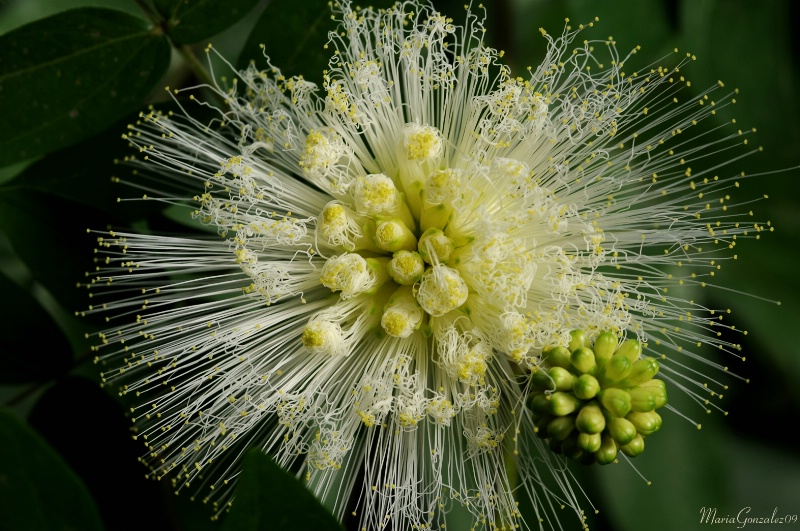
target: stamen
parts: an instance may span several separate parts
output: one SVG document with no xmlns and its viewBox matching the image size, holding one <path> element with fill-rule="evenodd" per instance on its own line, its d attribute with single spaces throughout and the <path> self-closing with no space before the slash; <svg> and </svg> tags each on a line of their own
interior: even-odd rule
<svg viewBox="0 0 800 531">
<path fill-rule="evenodd" d="M 404 338 L 409 336 L 421 326 L 424 315 L 423 311 L 413 295 L 413 291 L 411 286 L 401 286 L 392 295 L 386 305 L 381 320 L 381 325 L 388 335 L 395 337 Z"/>
<path fill-rule="evenodd" d="M 439 265 L 428 269 L 424 274 L 417 293 L 417 299 L 419 303 L 427 313 L 433 316 L 440 316 L 463 305 L 467 300 L 469 293 L 467 285 L 456 270 L 443 265 Z"/>
<path fill-rule="evenodd" d="M 417 252 L 401 251 L 397 251 L 394 255 L 387 267 L 389 274 L 395 282 L 401 285 L 411 285 L 420 281 L 425 270 L 425 266 L 422 258 Z"/>
</svg>

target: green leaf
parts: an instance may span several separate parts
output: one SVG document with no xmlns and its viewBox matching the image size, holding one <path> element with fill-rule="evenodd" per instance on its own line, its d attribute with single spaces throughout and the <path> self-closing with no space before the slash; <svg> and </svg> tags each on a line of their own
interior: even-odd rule
<svg viewBox="0 0 800 531">
<path fill-rule="evenodd" d="M 625 0 L 607 0 L 600 2 L 589 0 L 567 0 L 574 20 L 569 21 L 574 25 L 591 23 L 597 16 L 600 21 L 594 24 L 597 34 L 593 34 L 589 37 L 581 35 L 578 39 L 614 36 L 619 50 L 624 58 L 626 52 L 638 45 L 642 47 L 638 60 L 631 63 L 633 69 L 642 67 L 674 47 L 672 32 L 667 22 L 666 3 L 662 0 L 639 0 L 632 2 Z M 601 61 L 607 60 L 603 55 L 597 54 Z M 636 30 L 646 25 L 646 31 Z"/>
<path fill-rule="evenodd" d="M 115 402 L 117 388 L 108 389 L 113 393 L 114 399 L 94 381 L 87 378 L 69 375 L 46 389 L 28 414 L 28 422 L 64 459 L 71 468 L 82 480 L 95 501 L 106 527 L 115 531 L 153 531 L 167 528 L 172 515 L 168 505 L 174 503 L 171 495 L 165 496 L 164 485 L 145 477 L 147 469 L 138 459 L 146 449 L 141 440 L 135 442 L 131 437 L 132 422 L 120 404 Z M 199 503 L 194 505 L 194 511 L 210 520 L 210 508 Z M 86 418 L 80 422 L 80 437 L 75 437 L 76 411 L 83 411 Z M 90 364 L 90 370 L 94 371 L 93 379 L 97 380 L 98 365 Z M 203 528 L 187 526 L 181 529 L 196 531 Z M 131 508 L 131 500 L 136 500 L 136 507 Z"/>
<path fill-rule="evenodd" d="M 7 186 L 51 194 L 103 211 L 117 219 L 128 221 L 134 221 L 163 210 L 163 203 L 140 201 L 118 201 L 118 198 L 141 198 L 142 192 L 135 188 L 114 182 L 114 176 L 129 182 L 142 182 L 141 178 L 131 179 L 132 167 L 121 163 L 125 157 L 138 155 L 138 148 L 134 148 L 129 141 L 121 139 L 122 134 L 128 132 L 127 125 L 139 120 L 139 112 L 134 112 L 115 124 L 108 129 L 77 144 L 50 154 L 31 165 L 9 182 Z M 171 102 L 152 106 L 163 112 L 181 112 L 177 104 Z M 206 108 L 202 106 L 196 114 L 198 119 L 205 119 L 202 111 Z M 110 219 L 104 219 L 101 225 L 91 228 L 103 228 Z"/>
<path fill-rule="evenodd" d="M 4 232 L 15 252 L 28 268 L 36 281 L 40 283 L 71 312 L 85 308 L 89 302 L 86 290 L 79 290 L 75 285 L 86 280 L 86 272 L 93 267 L 92 261 L 95 239 L 85 231 L 89 228 L 103 228 L 114 221 L 110 216 L 87 206 L 65 200 L 51 194 L 11 186 L 0 188 L 0 232 Z"/>
<path fill-rule="evenodd" d="M 279 68 L 286 76 L 301 75 L 313 82 L 322 83 L 322 73 L 327 67 L 332 52 L 323 48 L 328 41 L 328 32 L 336 29 L 336 24 L 331 18 L 331 11 L 327 0 L 308 0 L 301 3 L 290 0 L 273 0 L 263 12 L 246 42 L 238 63 L 241 68 L 246 67 L 252 60 L 258 65 L 265 65 L 264 52 L 268 55 L 273 65 Z M 259 47 L 264 44 L 264 51 Z"/>
<path fill-rule="evenodd" d="M 0 292 L 6 304 L 0 323 L 0 384 L 19 384 L 37 381 L 45 381 L 65 373 L 70 367 L 72 360 L 72 350 L 67 340 L 53 319 L 35 299 L 31 294 L 0 272 Z"/>
<path fill-rule="evenodd" d="M 19 28 L 0 37 L 0 88 L 4 110 L 0 117 L 0 166 L 31 158 L 74 143 L 103 129 L 136 107 L 150 91 L 166 70 L 170 56 L 170 45 L 159 29 L 153 29 L 143 20 L 115 10 L 95 8 L 82 8 L 61 13 Z"/>
<path fill-rule="evenodd" d="M 239 68 L 246 68 L 251 61 L 258 66 L 266 65 L 264 54 L 268 56 L 273 66 L 280 68 L 283 74 L 287 76 L 301 75 L 306 79 L 321 86 L 323 71 L 328 68 L 328 62 L 333 53 L 333 49 L 324 49 L 329 40 L 328 33 L 338 28 L 338 22 L 332 19 L 332 12 L 328 0 L 304 0 L 300 2 L 293 0 L 272 0 L 262 13 L 245 44 L 237 64 Z M 461 24 L 466 17 L 463 0 L 440 0 L 435 3 L 435 8 Z M 388 8 L 395 4 L 394 0 L 373 0 L 368 4 L 375 9 Z"/>
<path fill-rule="evenodd" d="M 182 44 L 194 43 L 206 39 L 223 31 L 250 12 L 259 0 L 194 0 L 190 2 L 185 0 L 154 0 L 154 5 L 159 12 L 167 21 L 169 35 L 176 42 Z"/>
<path fill-rule="evenodd" d="M 100 531 L 103 527 L 96 508 L 84 485 L 57 453 L 47 446 L 39 436 L 7 410 L 0 410 L 0 520 L 5 531 L 66 531 L 71 530 Z"/>
<path fill-rule="evenodd" d="M 334 518 L 298 480 L 282 469 L 269 457 L 258 449 L 252 449 L 244 456 L 243 471 L 236 490 L 235 499 L 224 528 L 227 531 L 293 531 L 303 529 L 313 529 L 317 531 L 340 531 L 342 528 Z"/>
</svg>

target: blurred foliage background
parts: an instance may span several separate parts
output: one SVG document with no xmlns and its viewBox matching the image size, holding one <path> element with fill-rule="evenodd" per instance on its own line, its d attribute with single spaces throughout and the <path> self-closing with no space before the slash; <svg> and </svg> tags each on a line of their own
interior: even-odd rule
<svg viewBox="0 0 800 531">
<path fill-rule="evenodd" d="M 0 529 L 222 530 L 225 522 L 211 522 L 205 506 L 171 494 L 168 484 L 147 481 L 137 459 L 143 448 L 130 439 L 124 405 L 100 387 L 84 333 L 101 328 L 103 323 L 74 316 L 90 302 L 75 286 L 91 266 L 93 240 L 85 229 L 139 225 L 146 216 L 151 227 L 171 228 L 182 222 L 167 213 L 116 202 L 116 196 L 134 193 L 110 182 L 128 148 L 119 135 L 145 105 L 167 101 L 163 86 L 181 87 L 206 82 L 204 47 L 210 42 L 232 63 L 240 66 L 260 57 L 259 42 L 283 71 L 319 81 L 326 59 L 322 46 L 331 23 L 323 0 L 0 0 L 0 403 Z M 740 89 L 737 104 L 717 118 L 759 130 L 754 139 L 765 151 L 734 163 L 751 178 L 742 180 L 739 199 L 770 197 L 752 204 L 758 220 L 772 220 L 776 232 L 737 245 L 738 260 L 722 269 L 717 281 L 732 290 L 708 289 L 694 295 L 711 307 L 734 309 L 729 322 L 749 333 L 731 338 L 744 346 L 747 362 L 729 361 L 732 371 L 751 381 L 732 379 L 720 406 L 731 414 L 708 414 L 691 403 L 676 406 L 703 425 L 702 431 L 672 414 L 666 417 L 665 429 L 648 441 L 648 451 L 635 462 L 650 486 L 629 467 L 615 466 L 574 471 L 599 514 L 588 516 L 591 529 L 640 530 L 701 529 L 700 510 L 716 507 L 718 516 L 734 515 L 750 506 L 750 516 L 800 514 L 800 457 L 793 429 L 800 420 L 800 361 L 795 330 L 799 320 L 800 287 L 794 275 L 800 247 L 800 187 L 796 184 L 800 159 L 800 38 L 794 28 L 800 14 L 800 3 L 782 0 L 485 0 L 490 43 L 503 50 L 516 73 L 541 61 L 546 45 L 537 28 L 559 34 L 567 17 L 576 24 L 601 17 L 589 38 L 613 35 L 621 52 L 641 44 L 638 60 L 643 66 L 679 48 L 699 57 L 683 70 L 697 92 L 721 80 Z M 254 463 L 248 473 L 249 503 L 313 513 L 313 502 L 299 495 L 281 498 L 258 483 L 285 485 L 287 480 L 268 463 Z M 433 2 L 457 21 L 462 18 L 464 0 Z M 271 529 L 270 522 L 243 521 L 239 515 L 235 529 Z M 447 529 L 462 529 L 464 515 L 452 514 Z M 580 524 L 566 511 L 562 526 L 577 529 Z M 77 48 L 91 52 L 68 55 Z"/>
</svg>

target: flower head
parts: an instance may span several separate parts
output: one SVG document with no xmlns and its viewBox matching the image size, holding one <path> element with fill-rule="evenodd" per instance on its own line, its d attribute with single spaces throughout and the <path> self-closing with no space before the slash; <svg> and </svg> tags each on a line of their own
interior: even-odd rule
<svg viewBox="0 0 800 531">
<path fill-rule="evenodd" d="M 194 203 L 192 215 L 213 229 L 213 235 L 180 237 L 111 232 L 100 236 L 99 270 L 89 285 L 111 318 L 96 350 L 105 381 L 138 398 L 132 414 L 154 478 L 171 472 L 176 490 L 193 489 L 224 511 L 237 470 L 226 456 L 238 456 L 246 446 L 258 446 L 307 480 L 309 487 L 342 517 L 354 488 L 360 528 L 435 528 L 446 506 L 457 501 L 492 526 L 512 525 L 520 519 L 514 496 L 531 495 L 544 515 L 550 510 L 549 495 L 579 512 L 580 503 L 554 450 L 586 461 L 613 462 L 619 449 L 632 457 L 643 450 L 643 438 L 659 428 L 667 387 L 653 376 L 660 367 L 664 381 L 704 404 L 716 393 L 681 374 L 686 359 L 700 359 L 695 349 L 704 342 L 735 355 L 738 346 L 706 332 L 725 326 L 714 312 L 672 293 L 675 284 L 707 285 L 723 258 L 717 251 L 767 228 L 727 212 L 735 184 L 700 166 L 706 152 L 739 146 L 746 137 L 739 131 L 699 148 L 683 138 L 732 99 L 730 93 L 711 99 L 722 84 L 696 98 L 686 94 L 680 59 L 672 67 L 655 64 L 625 73 L 633 54 L 621 56 L 610 40 L 571 46 L 578 30 L 551 38 L 544 63 L 525 77 L 513 77 L 498 52 L 483 44 L 481 21 L 470 12 L 460 26 L 425 3 L 407 1 L 387 10 L 354 10 L 347 1 L 334 5 L 342 27 L 329 38 L 333 54 L 321 94 L 301 77 L 286 78 L 277 67 L 248 67 L 229 87 L 215 87 L 226 103 L 212 122 L 205 125 L 186 115 L 146 112 L 125 137 L 142 152 L 132 162 L 142 175 L 158 174 L 160 189 L 192 190 L 188 197 L 160 192 L 166 202 Z M 516 490 L 506 471 L 506 456 L 516 461 L 522 488 Z M 549 476 L 565 487 L 561 493 L 542 486 Z M 642 346 L 661 358 L 641 357 Z"/>
</svg>

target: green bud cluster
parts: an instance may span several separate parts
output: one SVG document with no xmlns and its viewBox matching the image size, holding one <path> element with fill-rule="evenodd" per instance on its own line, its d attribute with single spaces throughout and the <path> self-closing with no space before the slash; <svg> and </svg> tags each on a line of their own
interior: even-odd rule
<svg viewBox="0 0 800 531">
<path fill-rule="evenodd" d="M 537 436 L 546 439 L 553 451 L 587 464 L 608 464 L 614 462 L 619 450 L 632 458 L 644 452 L 644 438 L 658 430 L 663 422 L 656 410 L 668 403 L 664 381 L 654 378 L 660 367 L 655 358 L 641 357 L 641 344 L 631 339 L 619 343 L 618 337 L 611 331 L 601 333 L 591 346 L 584 332 L 577 330 L 573 331 L 569 347 L 556 347 L 543 349 L 541 365 L 531 373 L 532 390 L 528 403 L 534 418 Z"/>
</svg>

